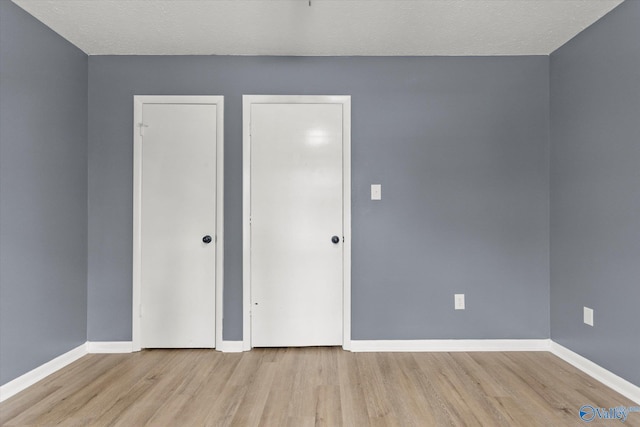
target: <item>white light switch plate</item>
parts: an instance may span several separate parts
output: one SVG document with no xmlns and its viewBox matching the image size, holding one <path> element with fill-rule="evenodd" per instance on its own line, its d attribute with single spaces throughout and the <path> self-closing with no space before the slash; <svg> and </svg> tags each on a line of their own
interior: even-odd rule
<svg viewBox="0 0 640 427">
<path fill-rule="evenodd" d="M 372 184 L 371 187 L 371 200 L 381 200 L 381 184 Z"/>
<path fill-rule="evenodd" d="M 454 294 L 454 306 L 455 310 L 465 310 L 465 295 L 463 294 Z"/>
<path fill-rule="evenodd" d="M 594 326 L 594 313 L 593 309 L 587 307 L 583 307 L 583 319 L 584 323 L 590 326 Z"/>
</svg>

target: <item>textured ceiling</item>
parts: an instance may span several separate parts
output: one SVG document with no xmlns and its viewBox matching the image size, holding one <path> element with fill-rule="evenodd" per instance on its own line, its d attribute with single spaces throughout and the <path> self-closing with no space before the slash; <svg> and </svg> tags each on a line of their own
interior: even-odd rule
<svg viewBox="0 0 640 427">
<path fill-rule="evenodd" d="M 621 0 L 311 0 L 311 7 L 308 0 L 12 0 L 17 4 L 90 55 L 125 54 L 152 55 L 374 55 L 378 56 L 413 55 L 548 55 L 623 1 Z"/>
</svg>

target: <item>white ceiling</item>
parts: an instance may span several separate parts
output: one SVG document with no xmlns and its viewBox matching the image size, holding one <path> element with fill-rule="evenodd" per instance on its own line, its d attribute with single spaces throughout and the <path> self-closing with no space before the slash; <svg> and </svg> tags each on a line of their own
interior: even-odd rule
<svg viewBox="0 0 640 427">
<path fill-rule="evenodd" d="M 211 55 L 373 55 L 377 56 L 488 55 L 548 55 L 618 5 L 624 0 L 311 0 L 311 7 L 308 0 L 12 0 L 89 55 Z"/>
</svg>

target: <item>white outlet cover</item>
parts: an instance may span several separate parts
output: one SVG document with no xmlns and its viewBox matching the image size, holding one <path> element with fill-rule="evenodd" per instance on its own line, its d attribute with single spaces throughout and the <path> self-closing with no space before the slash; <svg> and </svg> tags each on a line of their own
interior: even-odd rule
<svg viewBox="0 0 640 427">
<path fill-rule="evenodd" d="M 371 200 L 381 200 L 381 184 L 372 184 L 371 187 Z"/>
<path fill-rule="evenodd" d="M 455 310 L 465 310 L 465 295 L 463 294 L 454 294 L 454 306 Z"/>
<path fill-rule="evenodd" d="M 583 307 L 583 317 L 584 323 L 590 326 L 594 326 L 594 313 L 593 309 L 587 307 Z"/>
</svg>

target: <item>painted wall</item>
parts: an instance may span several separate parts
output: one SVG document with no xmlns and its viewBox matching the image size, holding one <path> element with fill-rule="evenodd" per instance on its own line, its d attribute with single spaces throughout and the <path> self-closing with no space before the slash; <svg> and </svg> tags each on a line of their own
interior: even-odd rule
<svg viewBox="0 0 640 427">
<path fill-rule="evenodd" d="M 352 320 L 353 339 L 508 338 L 549 338 L 549 258 L 548 195 L 549 89 L 547 57 L 417 58 L 173 57 L 95 56 L 89 58 L 89 159 L 88 338 L 93 341 L 131 340 L 132 170 L 133 94 L 166 94 L 183 95 L 206 94 L 225 96 L 225 241 L 224 339 L 242 340 L 242 127 L 241 94 L 352 94 L 353 253 Z M 453 293 L 467 294 L 467 311 L 453 311 Z M 369 185 L 382 184 L 383 201 L 369 201 Z"/>
<path fill-rule="evenodd" d="M 0 0 L 0 359 L 0 384 L 5 383 L 86 342 L 87 303 L 86 296 L 87 223 L 87 56 L 8 0 Z"/>
<path fill-rule="evenodd" d="M 550 71 L 552 148 L 551 153 L 551 333 L 552 339 L 611 371 L 640 386 L 640 78 L 640 1 L 625 2 L 551 55 Z M 594 328 L 583 324 L 583 305 L 594 309 Z"/>
</svg>

